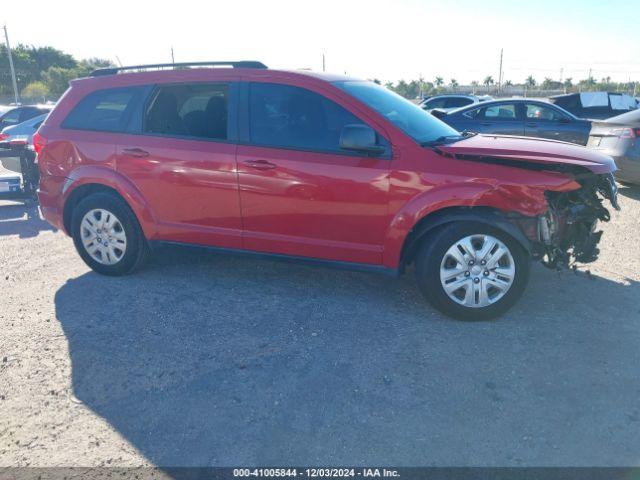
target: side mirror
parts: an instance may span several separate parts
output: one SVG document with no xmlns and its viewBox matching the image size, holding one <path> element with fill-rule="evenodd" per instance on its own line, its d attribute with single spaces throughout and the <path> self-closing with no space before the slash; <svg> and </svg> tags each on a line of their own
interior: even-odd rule
<svg viewBox="0 0 640 480">
<path fill-rule="evenodd" d="M 378 155 L 384 152 L 385 148 L 377 144 L 376 134 L 374 130 L 365 125 L 355 124 L 351 124 L 343 127 L 341 132 L 339 145 L 341 149 L 362 152 L 372 155 Z"/>
</svg>

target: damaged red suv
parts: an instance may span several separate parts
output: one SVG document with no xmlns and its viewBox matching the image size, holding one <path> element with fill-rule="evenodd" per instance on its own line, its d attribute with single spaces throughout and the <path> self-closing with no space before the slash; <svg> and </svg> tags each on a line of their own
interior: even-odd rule
<svg viewBox="0 0 640 480">
<path fill-rule="evenodd" d="M 93 270 L 109 276 L 130 273 L 144 262 L 154 241 L 193 244 L 228 250 L 260 253 L 398 274 L 414 263 L 419 288 L 435 307 L 451 316 L 468 320 L 492 318 L 504 312 L 521 296 L 526 284 L 532 257 L 553 268 L 597 259 L 600 236 L 595 223 L 611 218 L 604 204 L 605 198 L 617 208 L 612 159 L 582 147 L 555 141 L 459 132 L 394 93 L 371 82 L 319 73 L 269 70 L 259 62 L 241 62 L 142 66 L 98 70 L 88 78 L 75 80 L 40 129 L 34 141 L 41 175 L 39 197 L 43 217 L 72 236 L 80 256 Z"/>
</svg>

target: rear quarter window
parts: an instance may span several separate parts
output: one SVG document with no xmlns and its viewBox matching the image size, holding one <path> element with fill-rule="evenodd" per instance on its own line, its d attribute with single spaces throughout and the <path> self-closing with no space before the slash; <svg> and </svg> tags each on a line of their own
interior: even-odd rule
<svg viewBox="0 0 640 480">
<path fill-rule="evenodd" d="M 62 123 L 62 128 L 111 132 L 123 132 L 127 130 L 127 124 L 133 110 L 139 103 L 142 95 L 148 89 L 144 87 L 128 87 L 115 89 L 98 90 L 86 96 L 75 106 Z"/>
</svg>

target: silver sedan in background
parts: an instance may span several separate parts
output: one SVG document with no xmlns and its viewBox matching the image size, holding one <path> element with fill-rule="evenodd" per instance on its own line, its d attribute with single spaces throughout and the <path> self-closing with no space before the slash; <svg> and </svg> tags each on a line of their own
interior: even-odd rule
<svg viewBox="0 0 640 480">
<path fill-rule="evenodd" d="M 640 184 L 640 111 L 639 109 L 604 120 L 593 122 L 587 146 L 600 152 L 613 157 L 619 170 L 615 172 L 616 178 L 623 183 Z"/>
</svg>

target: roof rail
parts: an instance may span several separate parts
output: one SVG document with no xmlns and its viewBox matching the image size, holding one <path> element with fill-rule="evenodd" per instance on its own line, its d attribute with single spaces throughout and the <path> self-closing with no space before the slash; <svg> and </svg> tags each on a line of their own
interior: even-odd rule
<svg viewBox="0 0 640 480">
<path fill-rule="evenodd" d="M 193 67 L 222 66 L 226 66 L 234 68 L 244 68 L 265 69 L 268 67 L 260 61 L 217 61 L 213 62 L 196 62 L 176 63 L 156 64 L 102 68 L 92 71 L 90 77 L 111 75 L 128 71 L 141 71 L 145 70 L 170 68 L 185 69 Z"/>
</svg>

